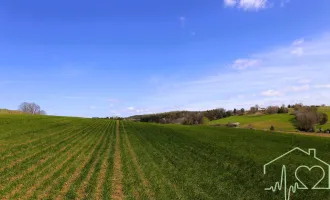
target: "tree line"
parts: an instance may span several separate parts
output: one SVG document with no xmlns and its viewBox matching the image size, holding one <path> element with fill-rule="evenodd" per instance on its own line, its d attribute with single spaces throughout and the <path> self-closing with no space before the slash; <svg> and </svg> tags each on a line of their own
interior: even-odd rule
<svg viewBox="0 0 330 200">
<path fill-rule="evenodd" d="M 316 105 L 308 106 L 304 106 L 302 103 L 285 106 L 287 105 L 275 106 L 269 106 L 265 108 L 262 108 L 258 105 L 253 106 L 247 111 L 243 108 L 239 109 L 227 110 L 223 108 L 220 108 L 203 111 L 177 111 L 144 115 L 138 115 L 127 118 L 136 121 L 145 122 L 149 122 L 166 124 L 170 124 L 172 123 L 188 125 L 203 124 L 207 124 L 211 120 L 215 120 L 232 116 L 238 116 L 246 114 L 274 114 L 289 113 L 289 109 L 291 108 L 293 112 L 290 114 L 295 116 L 295 125 L 298 130 L 305 131 L 315 131 L 314 127 L 317 123 L 321 125 L 327 123 L 329 117 L 324 113 L 318 112 L 317 108 L 321 106 Z"/>
</svg>

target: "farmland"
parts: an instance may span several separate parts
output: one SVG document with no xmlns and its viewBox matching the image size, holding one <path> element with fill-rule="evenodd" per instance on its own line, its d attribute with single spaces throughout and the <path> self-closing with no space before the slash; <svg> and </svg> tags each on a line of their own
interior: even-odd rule
<svg viewBox="0 0 330 200">
<path fill-rule="evenodd" d="M 291 149 L 298 146 L 305 149 L 313 147 L 317 149 L 317 156 L 330 163 L 330 138 L 324 138 L 238 129 L 231 129 L 220 127 L 167 125 L 140 123 L 113 120 L 42 116 L 8 115 L 0 115 L 0 199 L 236 199 L 283 199 L 283 192 L 274 193 L 263 190 L 272 184 L 263 179 L 262 168 L 265 163 Z M 330 193 L 326 191 L 300 191 L 295 194 L 293 199 L 330 199 Z M 309 163 L 308 157 L 299 157 L 299 160 Z"/>
</svg>

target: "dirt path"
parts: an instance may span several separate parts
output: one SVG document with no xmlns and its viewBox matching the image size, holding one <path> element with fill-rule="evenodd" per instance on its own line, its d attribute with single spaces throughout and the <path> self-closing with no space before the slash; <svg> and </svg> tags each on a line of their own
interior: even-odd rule
<svg viewBox="0 0 330 200">
<path fill-rule="evenodd" d="M 121 162 L 120 145 L 119 126 L 119 122 L 117 119 L 116 124 L 116 142 L 115 146 L 114 165 L 114 172 L 112 180 L 112 199 L 116 199 L 121 200 L 123 199 L 123 188 L 122 179 Z"/>
</svg>

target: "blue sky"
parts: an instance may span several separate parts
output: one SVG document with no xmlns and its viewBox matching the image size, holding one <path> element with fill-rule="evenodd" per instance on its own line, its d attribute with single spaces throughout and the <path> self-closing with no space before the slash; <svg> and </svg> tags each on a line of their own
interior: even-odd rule
<svg viewBox="0 0 330 200">
<path fill-rule="evenodd" d="M 201 110 L 222 107 L 230 109 L 243 107 L 247 108 L 257 103 L 263 106 L 275 104 L 302 102 L 307 104 L 328 103 L 330 99 L 330 1 L 326 0 L 313 1 L 309 0 L 163 0 L 156 1 L 152 0 L 135 1 L 131 0 L 77 1 L 12 0 L 0 2 L 0 93 L 0 108 L 16 109 L 20 103 L 25 101 L 38 103 L 49 114 L 87 117 L 120 115 L 125 116 L 174 110 Z"/>
</svg>

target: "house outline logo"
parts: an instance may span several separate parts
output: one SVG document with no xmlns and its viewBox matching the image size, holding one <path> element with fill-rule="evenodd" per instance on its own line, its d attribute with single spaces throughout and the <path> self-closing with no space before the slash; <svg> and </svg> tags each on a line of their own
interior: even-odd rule
<svg viewBox="0 0 330 200">
<path fill-rule="evenodd" d="M 290 194 L 294 193 L 298 190 L 309 190 L 307 189 L 316 190 L 330 190 L 330 164 L 327 163 L 316 156 L 316 149 L 312 148 L 308 149 L 308 152 L 298 147 L 296 147 L 291 150 L 279 156 L 271 161 L 267 163 L 263 166 L 263 174 L 266 175 L 267 173 L 267 166 L 280 159 L 295 151 L 299 151 L 309 156 L 325 166 L 326 169 L 319 165 L 314 165 L 310 167 L 306 165 L 301 165 L 296 168 L 295 173 L 295 177 L 297 182 L 287 188 L 286 177 L 286 167 L 284 164 L 282 167 L 281 181 L 275 183 L 275 186 L 272 186 L 268 188 L 265 188 L 266 191 L 271 191 L 275 192 L 276 190 L 280 190 L 284 189 L 284 196 L 285 200 L 289 200 L 290 198 Z M 303 168 L 307 169 L 310 171 L 315 168 L 320 168 L 323 174 L 321 178 L 312 188 L 308 188 L 299 177 L 297 172 Z M 325 178 L 327 178 L 327 187 L 318 187 L 318 184 L 324 181 Z"/>
</svg>

